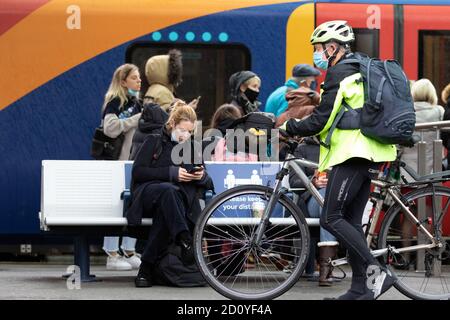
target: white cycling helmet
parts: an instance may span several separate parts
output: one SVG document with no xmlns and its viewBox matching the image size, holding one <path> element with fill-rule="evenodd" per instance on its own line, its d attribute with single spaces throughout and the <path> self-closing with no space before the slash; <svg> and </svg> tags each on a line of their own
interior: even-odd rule
<svg viewBox="0 0 450 320">
<path fill-rule="evenodd" d="M 344 44 L 352 42 L 355 40 L 355 36 L 351 26 L 348 25 L 347 21 L 339 20 L 330 21 L 323 23 L 316 28 L 312 34 L 310 41 L 312 45 L 319 43 L 326 43 L 330 41 L 335 41 Z"/>
</svg>

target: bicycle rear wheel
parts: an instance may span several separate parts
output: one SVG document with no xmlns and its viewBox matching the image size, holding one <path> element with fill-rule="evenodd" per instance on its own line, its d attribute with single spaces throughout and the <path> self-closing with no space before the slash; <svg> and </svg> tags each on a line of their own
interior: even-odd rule
<svg viewBox="0 0 450 320">
<path fill-rule="evenodd" d="M 441 239 L 442 247 L 429 248 L 383 256 L 381 259 L 398 278 L 398 282 L 394 285 L 400 292 L 413 299 L 450 299 L 450 250 L 448 242 L 450 230 L 443 230 L 444 222 L 449 223 L 450 217 L 447 213 L 450 203 L 450 189 L 438 186 L 433 188 L 427 187 L 410 192 L 403 196 L 412 212 L 417 216 L 419 211 L 422 223 L 435 239 Z M 420 244 L 428 244 L 432 243 L 419 228 L 407 215 L 405 211 L 399 204 L 395 204 L 387 212 L 382 224 L 378 240 L 378 248 L 386 248 L 390 246 L 400 249 Z"/>
<path fill-rule="evenodd" d="M 201 272 L 209 284 L 221 294 L 231 299 L 273 299 L 287 291 L 297 282 L 305 267 L 309 251 L 309 231 L 304 217 L 296 205 L 286 196 L 282 195 L 272 212 L 269 224 L 259 245 L 253 245 L 251 241 L 261 220 L 258 216 L 263 212 L 273 191 L 270 187 L 249 185 L 236 187 L 219 195 L 204 209 L 195 229 L 194 235 L 195 255 Z"/>
</svg>

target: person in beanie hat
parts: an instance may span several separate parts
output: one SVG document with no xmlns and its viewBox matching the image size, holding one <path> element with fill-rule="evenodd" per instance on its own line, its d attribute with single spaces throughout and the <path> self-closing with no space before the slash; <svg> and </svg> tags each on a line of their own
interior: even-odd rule
<svg viewBox="0 0 450 320">
<path fill-rule="evenodd" d="M 278 117 L 288 109 L 288 102 L 285 95 L 292 90 L 295 90 L 301 88 L 305 88 L 304 92 L 306 94 L 314 91 L 317 86 L 316 77 L 321 74 L 319 70 L 307 64 L 296 64 L 292 70 L 292 76 L 285 84 L 285 85 L 278 88 L 269 96 L 264 111 L 273 113 L 274 115 Z M 307 103 L 310 105 L 317 105 L 318 103 Z M 284 115 L 284 119 L 286 120 L 292 117 L 287 117 Z M 318 100 L 319 97 L 317 93 L 315 100 Z"/>
<path fill-rule="evenodd" d="M 235 73 L 230 76 L 229 81 L 231 99 L 231 104 L 236 106 L 241 112 L 243 116 L 251 112 L 257 111 L 262 103 L 257 100 L 259 94 L 259 90 L 261 85 L 261 81 L 259 77 L 253 72 L 249 71 L 240 71 Z"/>
</svg>

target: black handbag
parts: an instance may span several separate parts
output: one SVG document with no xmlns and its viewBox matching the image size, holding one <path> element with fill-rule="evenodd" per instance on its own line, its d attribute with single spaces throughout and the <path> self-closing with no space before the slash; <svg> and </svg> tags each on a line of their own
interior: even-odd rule
<svg viewBox="0 0 450 320">
<path fill-rule="evenodd" d="M 105 135 L 103 131 L 103 127 L 98 127 L 95 129 L 94 136 L 92 141 L 91 150 L 91 155 L 94 159 L 99 160 L 118 160 L 121 152 L 122 147 L 125 137 L 125 136 L 122 132 L 117 138 L 112 138 Z"/>
</svg>

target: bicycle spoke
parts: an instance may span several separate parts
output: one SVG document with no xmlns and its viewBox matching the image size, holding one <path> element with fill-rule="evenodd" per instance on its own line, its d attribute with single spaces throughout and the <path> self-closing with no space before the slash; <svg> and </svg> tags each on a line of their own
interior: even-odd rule
<svg viewBox="0 0 450 320">
<path fill-rule="evenodd" d="M 309 253 L 307 240 L 309 236 L 308 229 L 304 226 L 305 220 L 300 217 L 294 204 L 285 199 L 278 199 L 275 206 L 281 206 L 288 217 L 281 225 L 276 222 L 279 218 L 272 220 L 263 232 L 261 242 L 255 246 L 251 242 L 255 237 L 262 220 L 251 216 L 240 218 L 240 214 L 249 215 L 248 210 L 222 210 L 227 204 L 238 203 L 245 197 L 254 201 L 264 202 L 267 207 L 270 196 L 266 190 L 271 190 L 266 187 L 241 186 L 226 191 L 220 200 L 214 200 L 205 208 L 196 231 L 196 253 L 202 256 L 198 257 L 199 266 L 205 278 L 216 290 L 230 298 L 273 298 L 287 290 L 296 283 L 301 271 L 306 263 L 307 259 L 301 257 Z M 220 219 L 233 217 L 227 225 L 220 223 Z M 251 187 L 262 191 L 244 192 Z M 200 250 L 200 241 L 204 244 L 205 250 Z M 284 272 L 289 264 L 289 272 Z M 245 191 L 240 194 L 239 190 Z"/>
<path fill-rule="evenodd" d="M 411 298 L 432 299 L 450 299 L 449 279 L 450 275 L 450 270 L 445 258 L 447 249 L 436 246 L 424 249 L 417 246 L 433 244 L 432 240 L 423 229 L 424 228 L 431 234 L 435 242 L 440 242 L 435 236 L 440 236 L 443 230 L 442 225 L 443 221 L 447 219 L 450 206 L 450 188 L 439 186 L 418 188 L 402 196 L 409 203 L 411 212 L 420 220 L 420 228 L 413 220 L 396 202 L 385 216 L 378 239 L 379 248 L 385 248 L 391 246 L 397 249 L 404 249 L 412 248 L 410 251 L 394 254 L 394 259 L 390 266 L 390 270 L 397 275 L 398 281 L 395 287 Z M 421 201 L 424 205 L 423 213 L 419 214 L 417 208 Z M 429 217 L 433 217 L 432 224 L 427 223 Z M 438 261 L 438 257 L 442 257 L 442 262 Z"/>
</svg>

